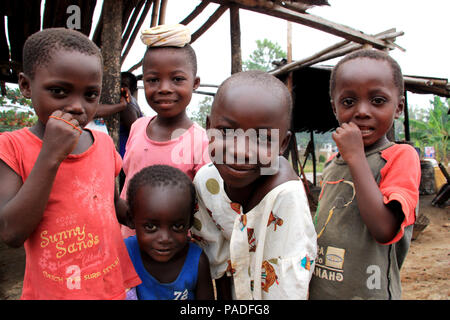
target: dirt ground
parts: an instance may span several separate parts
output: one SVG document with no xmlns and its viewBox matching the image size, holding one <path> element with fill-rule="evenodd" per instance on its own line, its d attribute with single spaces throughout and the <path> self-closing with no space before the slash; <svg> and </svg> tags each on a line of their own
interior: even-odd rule
<svg viewBox="0 0 450 320">
<path fill-rule="evenodd" d="M 411 244 L 409 252 L 401 271 L 403 292 L 403 299 L 414 300 L 448 300 L 450 296 L 450 207 L 444 208 L 436 208 L 431 206 L 431 201 L 435 195 L 420 196 L 420 214 L 423 214 L 429 218 L 430 223 Z M 0 242 L 0 300 L 14 300 L 20 298 L 25 265 L 25 256 L 23 248 L 15 249 L 9 248 L 4 244 Z"/>
<path fill-rule="evenodd" d="M 430 219 L 430 224 L 422 231 L 416 239 L 411 242 L 411 246 L 401 271 L 402 287 L 402 298 L 410 300 L 449 300 L 450 294 L 450 207 L 442 208 L 437 208 L 430 205 L 431 201 L 435 195 L 420 196 L 420 212 Z"/>
</svg>

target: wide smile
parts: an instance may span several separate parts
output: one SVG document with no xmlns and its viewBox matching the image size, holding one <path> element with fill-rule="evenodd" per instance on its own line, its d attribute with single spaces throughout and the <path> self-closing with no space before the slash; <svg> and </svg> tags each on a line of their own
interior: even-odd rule
<svg viewBox="0 0 450 320">
<path fill-rule="evenodd" d="M 246 164 L 238 165 L 232 165 L 224 164 L 224 166 L 229 173 L 230 174 L 236 177 L 240 177 L 255 173 L 259 169 L 257 166 L 253 165 L 244 165 Z"/>
<path fill-rule="evenodd" d="M 160 107 L 165 108 L 171 107 L 172 106 L 177 103 L 177 100 L 158 100 L 154 102 L 156 103 L 155 104 Z"/>
<path fill-rule="evenodd" d="M 152 250 L 156 255 L 163 256 L 169 256 L 171 255 L 173 251 L 172 248 L 153 248 Z"/>
<path fill-rule="evenodd" d="M 370 135 L 374 130 L 373 128 L 365 126 L 358 126 L 363 137 Z"/>
</svg>

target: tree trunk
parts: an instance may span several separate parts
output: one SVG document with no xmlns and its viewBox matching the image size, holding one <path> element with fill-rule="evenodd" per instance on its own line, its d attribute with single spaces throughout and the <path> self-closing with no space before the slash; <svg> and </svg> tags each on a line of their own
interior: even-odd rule
<svg viewBox="0 0 450 320">
<path fill-rule="evenodd" d="M 102 92 L 100 102 L 103 104 L 115 104 L 120 102 L 120 85 L 121 47 L 122 30 L 121 26 L 122 14 L 122 0 L 104 0 L 103 5 L 103 26 L 101 35 L 102 43 L 102 51 L 104 67 Z M 109 133 L 118 149 L 119 139 L 119 125 L 120 117 L 118 112 L 116 114 L 106 117 L 105 120 Z"/>
</svg>

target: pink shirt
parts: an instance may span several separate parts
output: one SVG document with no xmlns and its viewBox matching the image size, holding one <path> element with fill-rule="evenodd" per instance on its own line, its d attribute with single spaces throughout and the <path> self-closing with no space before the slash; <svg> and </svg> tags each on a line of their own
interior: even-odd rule
<svg viewBox="0 0 450 320">
<path fill-rule="evenodd" d="M 126 199 L 129 180 L 139 171 L 148 166 L 158 164 L 170 165 L 179 169 L 188 175 L 192 180 L 199 169 L 205 164 L 210 162 L 208 151 L 208 138 L 205 130 L 195 123 L 187 130 L 179 129 L 186 131 L 178 137 L 174 139 L 166 141 L 155 141 L 150 139 L 147 135 L 146 130 L 148 125 L 157 116 L 140 118 L 133 123 L 126 146 L 126 150 L 123 162 L 123 169 L 126 176 L 124 186 L 121 194 L 121 198 Z M 122 233 L 125 238 L 135 234 L 134 231 L 122 225 Z"/>
<path fill-rule="evenodd" d="M 141 282 L 134 270 L 120 232 L 120 227 L 116 217 L 114 201 L 115 178 L 120 171 L 121 160 L 109 135 L 96 131 L 91 131 L 94 138 L 94 144 L 81 154 L 68 156 L 60 165 L 41 221 L 24 245 L 26 253 L 26 266 L 21 299 L 124 299 L 125 289 L 135 286 Z M 0 134 L 0 158 L 26 182 L 42 147 L 42 141 L 27 128 L 12 132 Z"/>
</svg>

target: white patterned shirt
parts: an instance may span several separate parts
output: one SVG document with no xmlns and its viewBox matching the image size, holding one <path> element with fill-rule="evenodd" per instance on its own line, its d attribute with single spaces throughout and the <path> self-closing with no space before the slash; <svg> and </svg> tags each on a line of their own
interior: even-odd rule
<svg viewBox="0 0 450 320">
<path fill-rule="evenodd" d="M 193 238 L 201 245 L 209 259 L 212 279 L 219 279 L 226 273 L 233 275 L 233 297 L 237 299 L 307 299 L 309 282 L 314 268 L 314 262 L 317 250 L 316 234 L 313 224 L 303 183 L 299 180 L 285 182 L 271 190 L 252 210 L 243 215 L 241 205 L 231 202 L 224 189 L 224 182 L 215 166 L 211 163 L 200 168 L 194 180 L 198 198 L 198 210 L 195 215 L 192 231 Z"/>
</svg>

